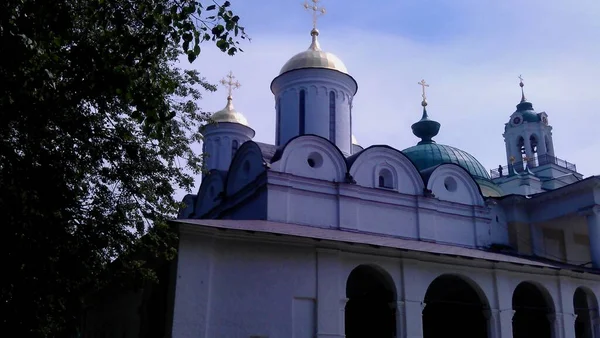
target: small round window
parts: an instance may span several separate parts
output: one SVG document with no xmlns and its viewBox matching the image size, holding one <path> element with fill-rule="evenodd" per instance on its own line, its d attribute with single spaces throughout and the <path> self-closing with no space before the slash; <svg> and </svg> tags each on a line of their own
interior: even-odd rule
<svg viewBox="0 0 600 338">
<path fill-rule="evenodd" d="M 444 181 L 444 186 L 447 191 L 452 192 L 456 191 L 457 187 L 457 183 L 455 179 L 452 177 L 446 177 Z"/>
<path fill-rule="evenodd" d="M 313 153 L 310 153 L 307 159 L 307 164 L 312 168 L 317 168 L 321 167 L 323 163 L 323 159 L 322 155 L 316 152 L 311 152 Z"/>
</svg>

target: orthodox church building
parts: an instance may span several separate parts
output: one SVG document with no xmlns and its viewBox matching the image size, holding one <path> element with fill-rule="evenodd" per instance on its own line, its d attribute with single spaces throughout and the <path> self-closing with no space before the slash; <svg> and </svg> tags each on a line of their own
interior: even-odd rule
<svg viewBox="0 0 600 338">
<path fill-rule="evenodd" d="M 521 80 L 521 98 L 505 125 L 506 165 L 489 171 L 466 151 L 434 141 L 442 129 L 428 105 L 424 82 L 420 118 L 411 127 L 416 143 L 399 150 L 385 145 L 360 146 L 353 136 L 353 104 L 359 86 L 340 58 L 321 49 L 318 29 L 312 28 L 310 48 L 290 58 L 270 84 L 275 104 L 276 135 L 273 144 L 255 142 L 253 126 L 234 106 L 232 92 L 238 85 L 231 73 L 223 82 L 230 88 L 225 108 L 215 113 L 203 132 L 206 170 L 197 194 L 186 196 L 178 219 L 173 221 L 179 232 L 179 251 L 170 285 L 169 334 L 175 338 L 202 337 L 289 338 L 379 337 L 600 338 L 598 300 L 600 292 L 600 177 L 583 177 L 573 165 L 556 157 L 548 113 L 535 111 L 532 103 L 526 99 Z M 306 7 L 317 12 L 317 0 Z"/>
</svg>

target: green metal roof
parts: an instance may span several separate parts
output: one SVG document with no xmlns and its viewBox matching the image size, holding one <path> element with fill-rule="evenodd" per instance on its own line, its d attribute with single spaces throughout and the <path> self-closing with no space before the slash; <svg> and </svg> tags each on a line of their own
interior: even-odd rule
<svg viewBox="0 0 600 338">
<path fill-rule="evenodd" d="M 465 168 L 474 178 L 490 179 L 489 173 L 487 171 L 476 158 L 464 151 L 450 146 L 433 143 L 424 143 L 406 149 L 402 151 L 415 165 L 419 171 L 445 163 L 453 163 Z"/>
<path fill-rule="evenodd" d="M 523 121 L 530 122 L 540 122 L 541 120 L 540 116 L 536 113 L 533 107 L 532 103 L 531 103 L 527 101 L 521 101 L 517 106 L 517 111 L 515 112 L 519 112 L 522 114 L 523 120 Z"/>
</svg>

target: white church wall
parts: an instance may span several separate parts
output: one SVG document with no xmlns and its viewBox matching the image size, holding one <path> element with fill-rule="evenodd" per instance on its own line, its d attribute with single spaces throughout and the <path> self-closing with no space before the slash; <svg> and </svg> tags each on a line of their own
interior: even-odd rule
<svg viewBox="0 0 600 338">
<path fill-rule="evenodd" d="M 307 338 L 312 337 L 315 331 L 313 319 L 316 315 L 316 255 L 314 249 L 295 246 L 227 240 L 215 243 L 214 261 L 211 270 L 212 275 L 209 324 L 206 337 L 250 337 L 254 336 L 277 337 L 293 337 L 295 332 Z M 313 324 L 313 328 L 304 326 Z"/>
<path fill-rule="evenodd" d="M 507 219 L 506 214 L 504 210 L 501 205 L 494 203 L 489 203 L 488 206 L 490 209 L 490 217 L 491 221 L 489 225 L 489 230 L 487 239 L 482 238 L 482 246 L 488 246 L 494 244 L 510 245 L 509 234 Z M 484 234 L 485 232 L 481 233 Z"/>
<path fill-rule="evenodd" d="M 391 235 L 409 238 L 418 238 L 418 230 L 417 215 L 414 208 L 408 207 L 399 203 L 382 203 L 381 201 L 357 200 L 345 202 L 353 204 L 356 209 L 356 229 L 361 231 Z"/>
<path fill-rule="evenodd" d="M 344 308 L 347 300 L 346 289 L 348 278 L 355 267 L 366 265 L 379 269 L 394 286 L 396 294 L 396 306 L 400 308 L 397 327 L 402 336 L 421 336 L 424 301 L 428 288 L 436 278 L 446 275 L 456 276 L 468 283 L 491 309 L 493 332 L 511 332 L 512 296 L 518 285 L 523 282 L 532 283 L 542 291 L 551 307 L 558 313 L 556 329 L 564 329 L 567 337 L 573 337 L 574 330 L 572 321 L 574 292 L 579 287 L 585 287 L 596 302 L 600 289 L 597 276 L 587 274 L 479 260 L 471 260 L 412 252 L 403 257 L 397 251 L 361 246 L 351 246 L 341 243 L 332 248 L 317 248 L 307 241 L 264 237 L 260 239 L 230 233 L 218 235 L 227 237 L 216 238 L 199 234 L 183 233 L 180 240 L 173 328 L 173 337 L 313 337 L 317 331 L 322 335 L 340 336 L 344 334 Z"/>
<path fill-rule="evenodd" d="M 322 227 L 330 227 L 411 238 L 472 246 L 485 246 L 490 242 L 491 228 L 489 209 L 484 205 L 476 206 L 444 201 L 422 196 L 402 194 L 392 190 L 367 188 L 361 186 L 335 183 L 303 177 L 287 175 L 269 170 L 267 177 L 268 203 L 267 220 Z"/>
<path fill-rule="evenodd" d="M 542 235 L 541 242 L 541 247 L 538 254 L 549 259 L 558 260 L 577 265 L 585 264 L 591 261 L 587 223 L 584 216 L 572 215 L 545 222 L 534 224 L 533 226 L 542 230 L 535 232 Z"/>
</svg>

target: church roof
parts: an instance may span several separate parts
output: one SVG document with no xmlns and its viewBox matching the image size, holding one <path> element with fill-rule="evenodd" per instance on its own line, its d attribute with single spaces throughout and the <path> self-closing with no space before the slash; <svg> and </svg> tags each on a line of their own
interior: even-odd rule
<svg viewBox="0 0 600 338">
<path fill-rule="evenodd" d="M 215 113 L 211 116 L 211 120 L 218 123 L 237 123 L 249 127 L 248 121 L 240 112 L 236 111 L 233 105 L 231 95 L 227 99 L 227 104 L 225 108 Z"/>
<path fill-rule="evenodd" d="M 490 179 L 489 173 L 487 171 L 476 158 L 464 151 L 447 145 L 438 144 L 433 142 L 431 143 L 420 144 L 406 149 L 402 151 L 415 165 L 419 171 L 420 171 L 446 163 L 454 163 L 464 168 L 475 178 Z"/>
<path fill-rule="evenodd" d="M 282 74 L 297 69 L 314 68 L 329 69 L 338 71 L 343 73 L 348 74 L 347 68 L 342 61 L 338 57 L 331 53 L 323 51 L 321 48 L 317 38 L 320 32 L 317 29 L 311 30 L 312 42 L 307 50 L 297 54 L 287 61 L 281 69 L 279 74 Z"/>
</svg>

